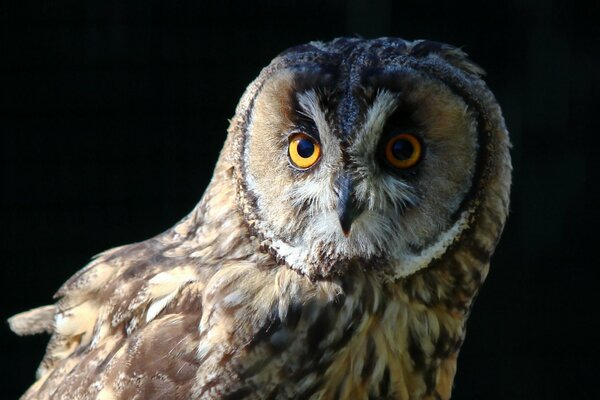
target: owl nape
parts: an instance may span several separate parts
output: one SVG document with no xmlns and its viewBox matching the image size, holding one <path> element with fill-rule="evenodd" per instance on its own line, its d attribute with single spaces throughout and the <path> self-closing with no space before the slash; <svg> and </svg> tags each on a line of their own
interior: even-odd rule
<svg viewBox="0 0 600 400">
<path fill-rule="evenodd" d="M 497 101 L 481 79 L 482 72 L 461 50 L 443 43 L 385 38 L 371 40 L 341 38 L 328 42 L 313 42 L 286 50 L 265 67 L 241 98 L 210 184 L 195 209 L 171 229 L 148 240 L 105 251 L 67 281 L 58 292 L 56 304 L 27 311 L 9 319 L 16 334 L 52 333 L 34 383 L 22 399 L 239 399 L 450 399 L 459 350 L 465 337 L 465 325 L 474 298 L 484 280 L 508 212 L 511 172 L 508 135 Z"/>
</svg>

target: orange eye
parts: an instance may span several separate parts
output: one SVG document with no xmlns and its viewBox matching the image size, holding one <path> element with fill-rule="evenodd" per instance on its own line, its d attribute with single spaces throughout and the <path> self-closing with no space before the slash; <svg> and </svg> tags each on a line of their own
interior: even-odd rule
<svg viewBox="0 0 600 400">
<path fill-rule="evenodd" d="M 395 168 L 404 169 L 412 167 L 420 160 L 422 153 L 421 142 L 414 136 L 408 133 L 404 133 L 393 136 L 388 142 L 385 147 L 385 156 L 387 161 Z"/>
<path fill-rule="evenodd" d="M 298 133 L 293 135 L 290 139 L 288 150 L 290 159 L 293 165 L 301 169 L 306 169 L 314 165 L 319 160 L 321 151 L 320 146 L 313 138 L 303 133 Z"/>
</svg>

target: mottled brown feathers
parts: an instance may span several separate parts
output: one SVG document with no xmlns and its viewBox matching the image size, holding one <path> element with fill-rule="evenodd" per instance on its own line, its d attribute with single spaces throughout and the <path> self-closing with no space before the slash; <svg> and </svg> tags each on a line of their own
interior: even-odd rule
<svg viewBox="0 0 600 400">
<path fill-rule="evenodd" d="M 459 350 L 465 338 L 465 324 L 474 298 L 484 280 L 507 215 L 511 172 L 508 137 L 499 107 L 479 76 L 483 73 L 461 50 L 436 42 L 384 38 L 371 40 L 341 38 L 328 43 L 315 42 L 287 50 L 266 67 L 241 98 L 211 183 L 196 208 L 173 228 L 151 239 L 104 252 L 66 282 L 57 294 L 58 303 L 19 314 L 9 321 L 16 334 L 53 333 L 35 382 L 22 399 L 449 399 Z M 425 155 L 414 169 L 393 172 L 380 158 L 382 144 L 393 130 L 407 131 L 421 139 Z M 287 148 L 291 134 L 308 133 L 322 146 L 321 160 L 303 172 L 289 164 Z M 349 194 L 356 208 L 350 232 L 343 233 L 338 222 L 340 199 Z"/>
</svg>

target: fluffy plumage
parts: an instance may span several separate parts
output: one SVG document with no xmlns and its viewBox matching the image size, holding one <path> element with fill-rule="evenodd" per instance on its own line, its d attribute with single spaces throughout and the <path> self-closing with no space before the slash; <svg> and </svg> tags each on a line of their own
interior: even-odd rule
<svg viewBox="0 0 600 400">
<path fill-rule="evenodd" d="M 36 380 L 23 399 L 149 399 L 296 398 L 337 399 L 386 398 L 393 399 L 449 398 L 465 324 L 473 299 L 483 281 L 507 214 L 511 170 L 508 137 L 497 102 L 480 78 L 481 71 L 457 48 L 434 42 L 384 38 L 375 40 L 339 39 L 326 43 L 316 42 L 288 50 L 272 61 L 249 87 L 240 101 L 212 180 L 198 206 L 176 226 L 153 239 L 104 252 L 60 288 L 56 304 L 17 315 L 9 321 L 18 334 L 53 332 Z M 418 133 L 426 149 L 423 158 L 413 170 L 393 173 L 380 160 L 380 144 L 391 127 Z M 291 166 L 287 155 L 288 138 L 295 132 L 311 133 L 324 151 L 316 167 L 301 172 Z M 355 213 L 349 234 L 340 229 L 340 200 L 350 193 Z"/>
</svg>

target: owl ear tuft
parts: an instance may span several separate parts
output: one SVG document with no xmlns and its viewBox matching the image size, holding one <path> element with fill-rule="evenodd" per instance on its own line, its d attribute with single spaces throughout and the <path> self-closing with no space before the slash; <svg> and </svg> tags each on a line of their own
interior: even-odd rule
<svg viewBox="0 0 600 400">
<path fill-rule="evenodd" d="M 456 67 L 461 69 L 466 72 L 472 74 L 479 76 L 483 76 L 486 74 L 484 69 L 469 59 L 468 56 L 462 49 L 449 46 L 444 51 L 440 53 L 445 60 Z"/>
<path fill-rule="evenodd" d="M 478 65 L 469 59 L 467 53 L 460 48 L 439 42 L 426 40 L 419 40 L 414 43 L 410 51 L 410 55 L 420 57 L 425 57 L 432 54 L 436 54 L 452 65 L 468 73 L 479 76 L 485 75 L 485 71 Z"/>
</svg>

